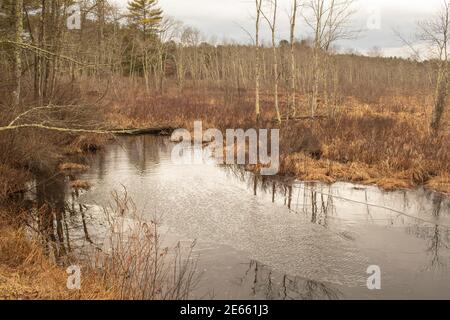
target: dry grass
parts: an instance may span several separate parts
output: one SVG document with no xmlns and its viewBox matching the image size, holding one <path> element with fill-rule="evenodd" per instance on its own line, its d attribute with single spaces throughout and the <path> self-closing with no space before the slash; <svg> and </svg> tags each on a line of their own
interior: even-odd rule
<svg viewBox="0 0 450 320">
<path fill-rule="evenodd" d="M 70 182 L 70 187 L 76 190 L 87 190 L 91 188 L 91 184 L 87 181 L 81 180 L 75 180 Z"/>
<path fill-rule="evenodd" d="M 109 207 L 105 208 L 108 224 L 108 231 L 104 243 L 106 250 L 96 257 L 94 267 L 101 269 L 104 281 L 109 286 L 115 288 L 119 299 L 144 300 L 181 300 L 188 299 L 192 289 L 196 284 L 197 279 L 196 270 L 196 259 L 192 258 L 193 243 L 187 248 L 182 248 L 179 243 L 173 248 L 163 247 L 159 230 L 157 216 L 151 220 L 145 219 L 137 212 L 134 204 L 125 190 L 122 194 L 114 192 L 112 196 L 113 201 Z"/>
<path fill-rule="evenodd" d="M 2 220 L 0 226 L 0 299 L 68 299 L 72 300 L 77 299 L 113 299 L 116 295 L 113 290 L 107 289 L 104 285 L 100 276 L 87 268 L 82 268 L 82 290 L 69 290 L 66 285 L 68 275 L 65 268 L 54 263 L 46 256 L 40 243 L 28 237 L 25 229 L 13 226 Z"/>
<path fill-rule="evenodd" d="M 442 193 L 446 193 L 450 194 L 450 174 L 447 172 L 442 175 L 438 176 L 431 179 L 425 185 L 431 189 L 442 192 Z"/>
<path fill-rule="evenodd" d="M 156 224 L 152 224 L 154 232 L 148 233 L 144 223 L 139 224 L 142 228 L 136 229 L 132 236 L 121 238 L 123 242 L 115 242 L 114 250 L 102 256 L 102 264 L 97 267 L 79 260 L 75 257 L 64 257 L 82 267 L 82 290 L 68 290 L 66 286 L 68 275 L 64 267 L 53 262 L 43 249 L 42 241 L 49 241 L 48 237 L 36 235 L 24 227 L 24 221 L 15 213 L 20 210 L 17 203 L 13 203 L 12 214 L 5 215 L 0 210 L 0 299 L 182 299 L 188 296 L 193 274 L 190 268 L 192 260 L 182 258 L 179 247 L 172 254 L 159 246 Z M 22 190 L 28 181 L 38 175 L 52 176 L 58 169 L 72 173 L 87 170 L 86 166 L 73 163 L 64 163 L 67 159 L 67 155 L 79 154 L 98 151 L 110 139 L 110 135 L 79 135 L 27 129 L 18 131 L 2 132 L 0 138 L 0 205 L 11 204 L 10 197 L 12 193 Z M 95 128 L 104 126 L 97 107 L 90 109 L 83 105 L 83 112 L 70 110 L 66 115 L 61 112 L 49 115 L 36 115 L 26 121 L 30 122 L 51 119 L 56 126 L 78 127 L 82 125 Z M 20 110 L 6 110 L 6 101 L 1 96 L 0 103 L 5 110 L 1 115 L 0 123 L 7 124 Z M 76 180 L 69 183 L 73 189 L 87 189 L 91 186 L 86 181 Z M 77 97 L 71 97 L 70 101 L 58 101 L 62 104 L 76 104 Z M 142 285 L 142 281 L 152 279 L 150 287 Z M 32 104 L 24 104 L 23 108 L 32 108 Z"/>
<path fill-rule="evenodd" d="M 315 180 L 330 182 L 339 180 L 378 185 L 386 189 L 407 188 L 423 185 L 432 189 L 450 193 L 448 174 L 450 170 L 450 114 L 446 112 L 440 135 L 435 137 L 430 133 L 428 126 L 431 117 L 432 97 L 422 95 L 400 96 L 390 95 L 370 104 L 363 103 L 352 97 L 348 97 L 335 111 L 333 116 L 312 120 L 305 119 L 284 123 L 281 127 L 281 149 L 282 165 L 280 173 L 291 175 L 303 180 Z M 221 129 L 254 127 L 254 99 L 252 91 L 239 95 L 215 89 L 201 90 L 187 89 L 181 95 L 170 89 L 165 96 L 156 95 L 148 96 L 137 86 L 124 87 L 127 89 L 119 95 L 122 99 L 109 101 L 108 109 L 112 111 L 108 118 L 118 124 L 137 126 L 165 125 L 192 129 L 194 120 L 202 120 L 204 129 L 213 127 Z M 262 95 L 263 127 L 275 127 L 271 92 L 266 92 Z M 308 116 L 307 98 L 299 95 L 299 115 Z M 287 106 L 284 94 L 280 100 L 283 109 Z M 323 115 L 327 116 L 327 109 L 322 104 L 321 109 Z"/>
<path fill-rule="evenodd" d="M 59 169 L 60 171 L 79 172 L 83 172 L 88 170 L 89 168 L 89 166 L 76 163 L 63 163 L 59 165 Z"/>
<path fill-rule="evenodd" d="M 102 149 L 105 144 L 109 141 L 111 137 L 105 134 L 84 134 L 78 136 L 73 139 L 71 139 L 66 147 L 65 153 L 70 155 L 71 154 L 80 154 L 88 152 L 95 152 Z"/>
<path fill-rule="evenodd" d="M 391 111 L 379 110 L 385 106 L 360 106 L 356 105 L 341 112 L 334 118 L 326 119 L 286 130 L 282 142 L 286 148 L 284 152 L 282 172 L 295 175 L 301 179 L 325 181 L 329 182 L 340 180 L 371 184 L 376 184 L 385 189 L 407 188 L 422 185 L 444 192 L 450 192 L 445 178 L 450 170 L 450 133 L 443 130 L 439 136 L 435 137 L 428 131 L 428 119 L 419 107 L 405 111 L 400 109 L 395 112 Z M 311 153 L 301 146 L 296 149 L 295 137 L 306 137 L 310 139 L 316 139 L 320 144 L 320 159 L 311 159 Z M 447 119 L 443 128 L 449 124 Z"/>
<path fill-rule="evenodd" d="M 114 192 L 112 204 L 105 211 L 107 222 L 103 241 L 99 240 L 103 244 L 100 251 L 91 252 L 89 258 L 81 261 L 75 256 L 64 256 L 65 266 L 58 265 L 52 261 L 44 250 L 43 239 L 39 234 L 26 229 L 23 222 L 27 215 L 17 215 L 13 209 L 0 211 L 0 299 L 44 299 L 67 300 L 88 299 L 163 300 L 174 300 L 187 299 L 198 278 L 196 271 L 196 260 L 192 256 L 193 243 L 185 249 L 179 245 L 170 248 L 162 246 L 158 225 L 155 219 L 148 221 L 137 214 L 134 204 L 125 191 L 122 195 Z M 66 287 L 68 276 L 65 269 L 68 264 L 81 266 L 81 290 L 70 290 Z"/>
<path fill-rule="evenodd" d="M 17 192 L 19 192 L 25 188 L 26 183 L 30 178 L 30 174 L 24 170 L 20 170 L 12 168 L 5 164 L 0 164 L 0 200 L 5 198 Z"/>
</svg>

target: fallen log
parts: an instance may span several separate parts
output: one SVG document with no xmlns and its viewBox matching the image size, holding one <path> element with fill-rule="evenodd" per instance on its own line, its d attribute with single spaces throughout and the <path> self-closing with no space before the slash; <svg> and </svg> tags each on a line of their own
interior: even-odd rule
<svg viewBox="0 0 450 320">
<path fill-rule="evenodd" d="M 326 119 L 329 117 L 327 116 L 322 115 L 318 115 L 313 117 L 309 116 L 299 116 L 292 118 L 286 119 L 286 117 L 282 117 L 282 122 L 291 121 L 295 122 L 296 121 L 314 121 Z M 278 118 L 273 118 L 272 120 L 271 118 L 271 122 L 276 123 L 274 122 L 278 122 Z"/>
<path fill-rule="evenodd" d="M 108 131 L 114 134 L 119 135 L 152 135 L 169 136 L 172 134 L 175 129 L 170 127 L 163 127 L 159 128 L 141 128 L 119 129 L 109 129 Z"/>
</svg>

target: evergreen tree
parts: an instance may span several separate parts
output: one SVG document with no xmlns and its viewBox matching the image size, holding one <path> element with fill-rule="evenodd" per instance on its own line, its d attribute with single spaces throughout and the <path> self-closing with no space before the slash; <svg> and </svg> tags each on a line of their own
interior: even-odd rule
<svg viewBox="0 0 450 320">
<path fill-rule="evenodd" d="M 156 32 L 160 23 L 162 19 L 162 11 L 157 5 L 157 0 L 133 0 L 128 3 L 129 18 L 131 23 L 143 32 L 144 38 L 145 39 L 150 35 Z"/>
</svg>

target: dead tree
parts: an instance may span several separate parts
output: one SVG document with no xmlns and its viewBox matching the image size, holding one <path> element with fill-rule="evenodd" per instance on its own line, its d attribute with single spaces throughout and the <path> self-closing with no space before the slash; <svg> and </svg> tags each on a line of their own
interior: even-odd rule
<svg viewBox="0 0 450 320">
<path fill-rule="evenodd" d="M 261 12 L 263 16 L 267 22 L 271 31 L 272 48 L 273 56 L 273 61 L 274 83 L 274 103 L 277 119 L 280 124 L 281 122 L 281 118 L 279 106 L 278 89 L 279 76 L 278 69 L 278 65 L 277 48 L 275 36 L 276 36 L 277 9 L 278 5 L 277 0 L 269 0 L 271 5 L 272 13 L 272 19 L 266 16 L 262 10 Z"/>
<path fill-rule="evenodd" d="M 255 0 L 256 8 L 256 12 L 255 35 L 255 104 L 256 122 L 259 126 L 260 120 L 260 51 L 259 53 L 260 45 L 259 41 L 260 21 L 262 4 L 262 0 Z"/>
<path fill-rule="evenodd" d="M 309 10 L 309 15 L 305 17 L 306 24 L 314 31 L 313 58 L 313 83 L 311 105 L 311 116 L 314 117 L 317 110 L 319 95 L 319 91 L 321 83 L 324 78 L 324 67 L 327 61 L 321 61 L 322 56 L 326 58 L 334 42 L 338 40 L 352 38 L 356 35 L 349 27 L 349 22 L 352 16 L 356 12 L 351 8 L 355 0 L 308 0 L 305 5 Z"/>
<path fill-rule="evenodd" d="M 162 95 L 164 92 L 164 85 L 166 74 L 166 61 L 168 58 L 168 44 L 175 39 L 176 35 L 179 31 L 181 24 L 177 21 L 171 18 L 164 18 L 161 23 L 159 33 L 159 41 L 156 42 L 156 52 L 157 56 L 156 77 L 155 81 L 158 85 L 158 89 Z"/>
<path fill-rule="evenodd" d="M 293 0 L 292 5 L 292 10 L 290 18 L 290 59 L 291 64 L 290 85 L 291 89 L 289 102 L 290 104 L 287 114 L 288 119 L 290 113 L 294 118 L 296 115 L 296 74 L 295 51 L 295 36 L 296 18 L 297 14 L 298 4 L 297 0 Z"/>
<path fill-rule="evenodd" d="M 435 52 L 438 63 L 437 78 L 435 96 L 435 100 L 430 127 L 436 134 L 440 127 L 443 114 L 447 103 L 449 75 L 448 74 L 448 48 L 450 20 L 450 1 L 444 0 L 441 9 L 434 18 L 420 23 L 421 35 L 422 40 L 428 42 Z"/>
<path fill-rule="evenodd" d="M 20 46 L 15 45 L 14 48 L 14 81 L 13 102 L 14 106 L 18 106 L 20 104 L 21 88 L 22 61 L 21 60 L 21 50 Z M 16 0 L 15 7 L 15 41 L 17 44 L 22 42 L 21 38 L 23 31 L 23 0 Z"/>
</svg>

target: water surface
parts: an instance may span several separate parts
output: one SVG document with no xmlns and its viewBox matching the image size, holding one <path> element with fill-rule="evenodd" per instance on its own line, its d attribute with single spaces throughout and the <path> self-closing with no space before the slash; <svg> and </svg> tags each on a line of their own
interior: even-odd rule
<svg viewBox="0 0 450 320">
<path fill-rule="evenodd" d="M 303 183 L 289 180 L 263 179 L 236 167 L 227 167 L 210 164 L 198 165 L 174 164 L 170 159 L 170 152 L 174 145 L 167 138 L 150 136 L 120 138 L 117 143 L 108 145 L 105 151 L 92 157 L 89 171 L 79 178 L 89 181 L 94 187 L 82 194 L 73 202 L 82 209 L 89 222 L 78 216 L 79 236 L 86 241 L 86 234 L 95 233 L 98 208 L 109 203 L 112 191 L 125 187 L 140 211 L 149 217 L 162 215 L 165 233 L 187 243 L 197 239 L 195 254 L 199 257 L 198 268 L 202 273 L 201 281 L 192 296 L 198 298 L 237 299 L 379 299 L 450 298 L 450 240 L 449 236 L 450 216 L 450 200 L 439 194 L 421 189 L 406 191 L 384 192 L 375 187 L 338 183 L 329 186 L 319 183 Z M 366 286 L 368 265 L 379 265 L 382 273 L 382 289 L 371 291 Z"/>
</svg>

